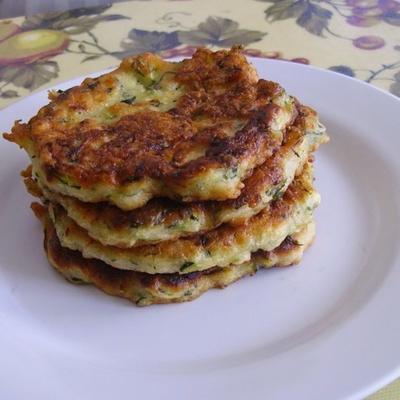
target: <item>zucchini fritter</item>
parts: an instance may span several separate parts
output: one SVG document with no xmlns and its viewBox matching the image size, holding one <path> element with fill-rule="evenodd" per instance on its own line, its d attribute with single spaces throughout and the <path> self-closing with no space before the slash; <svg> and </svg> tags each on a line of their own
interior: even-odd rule
<svg viewBox="0 0 400 400">
<path fill-rule="evenodd" d="M 214 268 L 201 272 L 194 272 L 182 275 L 178 274 L 148 274 L 139 272 L 119 270 L 111 267 L 99 260 L 84 258 L 79 252 L 68 249 L 61 246 L 54 228 L 45 208 L 35 202 L 32 207 L 44 225 L 45 233 L 44 245 L 50 264 L 72 283 L 81 283 L 92 284 L 107 294 L 128 299 L 134 302 L 139 306 L 164 303 L 173 303 L 193 300 L 208 290 L 214 288 L 223 288 L 241 278 L 256 273 L 259 268 L 267 268 L 279 266 L 286 266 L 298 263 L 307 247 L 312 243 L 315 235 L 315 226 L 313 221 L 284 240 L 279 247 L 269 252 L 260 251 L 252 254 L 250 261 L 224 268 Z"/>
<path fill-rule="evenodd" d="M 191 58 L 178 62 L 168 62 L 153 54 L 147 53 L 125 59 L 116 70 L 95 79 L 86 79 L 81 85 L 60 93 L 51 93 L 51 102 L 27 123 L 16 122 L 10 134 L 5 134 L 5 138 L 18 144 L 26 150 L 31 157 L 34 173 L 43 185 L 53 191 L 88 202 L 109 202 L 126 211 L 142 206 L 152 198 L 161 196 L 184 201 L 222 200 L 237 198 L 246 180 L 254 168 L 265 162 L 282 143 L 284 129 L 293 122 L 297 114 L 296 102 L 276 83 L 260 79 L 239 48 L 235 47 L 230 50 L 212 51 L 200 48 Z"/>
<path fill-rule="evenodd" d="M 74 250 L 79 250 L 84 257 L 100 259 L 113 267 L 144 272 L 152 274 L 159 273 L 176 273 L 185 274 L 189 272 L 205 270 L 215 266 L 225 267 L 231 264 L 240 264 L 250 259 L 251 253 L 260 250 L 269 251 L 274 249 L 289 235 L 293 234 L 302 226 L 311 221 L 313 212 L 320 202 L 320 196 L 314 189 L 312 185 L 312 163 L 307 163 L 301 175 L 297 177 L 282 196 L 269 204 L 265 209 L 242 225 L 236 226 L 223 225 L 213 230 L 186 238 L 163 242 L 156 244 L 123 249 L 112 246 L 105 246 L 94 240 L 68 216 L 62 207 L 54 204 L 49 204 L 49 213 L 55 226 L 61 245 Z"/>
<path fill-rule="evenodd" d="M 238 199 L 215 202 L 180 203 L 169 199 L 153 199 L 141 208 L 125 212 L 107 203 L 85 203 L 71 197 L 62 195 L 52 192 L 46 187 L 41 187 L 44 197 L 62 206 L 67 212 L 68 216 L 81 227 L 85 229 L 90 236 L 103 244 L 124 248 L 156 243 L 167 240 L 172 240 L 213 229 L 224 223 L 239 224 L 255 215 L 267 206 L 269 202 L 285 191 L 292 181 L 296 173 L 301 171 L 311 152 L 315 151 L 318 146 L 327 140 L 324 127 L 320 125 L 316 113 L 310 108 L 303 106 L 299 106 L 299 114 L 293 126 L 289 127 L 285 133 L 283 145 L 263 164 L 255 169 L 251 176 L 244 181 L 245 185 Z M 30 173 L 26 184 L 32 186 L 34 182 L 29 182 Z"/>
</svg>

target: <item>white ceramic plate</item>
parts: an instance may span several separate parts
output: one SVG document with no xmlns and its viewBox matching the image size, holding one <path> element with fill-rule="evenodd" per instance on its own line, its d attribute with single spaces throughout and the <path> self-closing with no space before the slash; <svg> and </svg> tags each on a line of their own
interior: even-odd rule
<svg viewBox="0 0 400 400">
<path fill-rule="evenodd" d="M 42 248 L 42 230 L 29 209 L 30 200 L 17 174 L 29 163 L 24 153 L 5 141 L 0 139 L 1 232 L 0 237 L 0 399 L 172 399 L 208 400 L 279 399 L 360 399 L 400 375 L 400 319 L 398 315 L 400 288 L 399 232 L 400 228 L 400 100 L 364 83 L 330 72 L 292 63 L 253 59 L 261 77 L 278 81 L 303 102 L 315 107 L 329 130 L 331 142 L 318 151 L 316 166 L 317 185 L 324 200 L 317 212 L 318 233 L 316 242 L 298 267 L 260 272 L 255 277 L 244 279 L 224 290 L 213 290 L 192 303 L 137 308 L 124 300 L 110 297 L 93 288 L 71 285 L 49 267 Z M 28 119 L 46 102 L 46 93 L 42 91 L 0 112 L 0 131 L 7 131 L 15 119 Z M 59 86 L 64 89 L 82 81 L 78 79 Z"/>
</svg>

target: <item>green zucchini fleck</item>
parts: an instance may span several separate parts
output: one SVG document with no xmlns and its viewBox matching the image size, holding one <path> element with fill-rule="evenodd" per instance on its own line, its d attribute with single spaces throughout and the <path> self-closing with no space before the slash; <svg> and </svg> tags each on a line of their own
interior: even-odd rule
<svg viewBox="0 0 400 400">
<path fill-rule="evenodd" d="M 181 229 L 185 226 L 184 225 L 183 221 L 177 221 L 173 223 L 172 224 L 167 226 L 168 229 Z"/>
<path fill-rule="evenodd" d="M 180 268 L 180 271 L 183 271 L 193 266 L 194 264 L 193 262 L 187 261 L 185 262 L 184 262 Z"/>
<path fill-rule="evenodd" d="M 68 178 L 59 177 L 61 176 L 56 176 L 56 179 L 63 184 L 72 188 L 78 189 L 78 190 L 82 188 L 80 186 L 71 184 L 67 179 Z"/>
<path fill-rule="evenodd" d="M 237 176 L 238 168 L 239 167 L 235 166 L 231 168 L 225 173 L 224 178 L 227 180 L 233 179 Z"/>
<path fill-rule="evenodd" d="M 275 185 L 274 191 L 272 195 L 272 201 L 275 201 L 281 198 L 283 195 L 285 191 L 286 179 L 282 180 L 276 187 Z"/>
<path fill-rule="evenodd" d="M 131 96 L 133 97 L 127 98 L 121 101 L 122 102 L 129 105 L 133 103 L 136 99 L 136 96 Z"/>
<path fill-rule="evenodd" d="M 136 304 L 139 305 L 145 305 L 146 303 L 147 298 L 146 295 L 139 295 L 137 299 L 136 300 Z"/>
<path fill-rule="evenodd" d="M 70 279 L 71 282 L 79 284 L 80 283 L 84 283 L 84 281 L 79 278 L 72 276 Z"/>
<path fill-rule="evenodd" d="M 153 80 L 152 84 L 148 86 L 147 85 L 147 90 L 148 89 L 152 90 L 157 89 L 157 90 L 161 88 L 160 86 L 161 82 L 167 74 L 171 74 L 174 75 L 177 73 L 173 71 L 165 71 L 158 80 Z"/>
</svg>

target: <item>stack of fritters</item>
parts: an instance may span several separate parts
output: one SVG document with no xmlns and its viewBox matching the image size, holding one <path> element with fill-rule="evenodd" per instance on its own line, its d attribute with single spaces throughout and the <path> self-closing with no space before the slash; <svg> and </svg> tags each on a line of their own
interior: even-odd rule
<svg viewBox="0 0 400 400">
<path fill-rule="evenodd" d="M 213 52 L 201 48 L 190 58 L 174 64 L 149 53 L 125 59 L 117 70 L 95 79 L 86 79 L 80 86 L 50 94 L 51 102 L 26 124 L 17 122 L 6 138 L 18 144 L 28 152 L 33 164 L 23 173 L 28 191 L 41 199 L 43 204 L 35 203 L 31 206 L 45 227 L 45 247 L 50 263 L 72 282 L 92 283 L 107 293 L 127 298 L 140 305 L 187 301 L 214 287 L 223 287 L 261 267 L 284 266 L 298 262 L 315 235 L 313 213 L 321 198 L 313 187 L 312 153 L 328 138 L 315 112 L 287 94 L 279 84 L 259 78 L 237 46 L 230 50 Z"/>
</svg>

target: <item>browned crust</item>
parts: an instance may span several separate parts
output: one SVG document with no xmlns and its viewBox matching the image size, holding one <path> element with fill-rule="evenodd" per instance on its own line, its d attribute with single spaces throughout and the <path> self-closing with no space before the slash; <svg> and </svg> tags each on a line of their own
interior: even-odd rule
<svg viewBox="0 0 400 400">
<path fill-rule="evenodd" d="M 31 206 L 36 216 L 43 222 L 45 233 L 44 244 L 45 250 L 51 264 L 73 283 L 91 283 L 106 293 L 115 296 L 126 298 L 140 305 L 180 302 L 194 299 L 210 288 L 222 288 L 226 286 L 218 279 L 218 275 L 230 268 L 214 268 L 201 272 L 194 272 L 182 275 L 178 274 L 148 274 L 140 272 L 118 270 L 111 267 L 99 260 L 84 258 L 79 252 L 68 249 L 61 246 L 53 225 L 48 217 L 47 208 L 37 203 L 33 202 Z M 283 243 L 276 249 L 270 252 L 256 252 L 253 257 L 274 258 L 285 257 L 298 247 L 302 245 L 287 237 Z M 255 265 L 231 280 L 230 283 L 246 275 L 255 273 L 259 266 Z M 213 279 L 212 275 L 216 275 Z"/>
<path fill-rule="evenodd" d="M 298 114 L 292 126 L 290 126 L 285 130 L 284 139 L 281 147 L 275 151 L 274 155 L 266 160 L 266 162 L 254 169 L 252 174 L 248 178 L 243 181 L 244 187 L 241 192 L 240 196 L 235 199 L 225 201 L 223 206 L 237 208 L 247 205 L 253 208 L 260 200 L 262 188 L 271 185 L 275 185 L 282 180 L 284 166 L 283 164 L 286 152 L 291 151 L 297 142 L 304 136 L 306 128 L 306 119 L 313 115 L 317 114 L 312 108 L 297 104 Z"/>
<path fill-rule="evenodd" d="M 238 48 L 234 48 L 229 51 L 223 50 L 215 52 L 200 48 L 191 59 L 180 62 L 174 79 L 186 86 L 187 91 L 172 110 L 165 112 L 145 110 L 123 117 L 112 126 L 97 126 L 85 121 L 72 129 L 62 122 L 62 116 L 73 112 L 89 110 L 95 103 L 105 100 L 115 84 L 115 72 L 132 68 L 145 69 L 149 59 L 159 64 L 167 63 L 153 55 L 146 54 L 126 59 L 117 71 L 107 74 L 96 80 L 90 79 L 56 97 L 25 125 L 17 121 L 10 134 L 4 134 L 5 138 L 20 144 L 32 142 L 49 182 L 60 176 L 67 176 L 82 187 L 88 187 L 100 182 L 115 185 L 125 184 L 148 176 L 177 186 L 210 168 L 235 166 L 244 158 L 252 158 L 255 166 L 264 161 L 280 144 L 268 134 L 270 123 L 278 107 L 270 103 L 271 98 L 283 90 L 278 84 L 254 79 L 254 72 Z M 200 158 L 181 164 L 179 155 L 200 143 L 207 147 L 206 154 Z M 232 118 L 245 121 L 245 126 L 232 137 L 225 137 L 223 126 L 232 124 Z M 205 118 L 214 121 L 213 126 L 203 129 L 195 122 Z M 106 138 L 108 142 L 99 147 L 94 146 Z"/>
<path fill-rule="evenodd" d="M 156 198 L 149 201 L 145 206 L 129 211 L 124 211 L 106 202 L 88 203 L 71 198 L 74 202 L 75 207 L 79 208 L 80 212 L 85 214 L 86 218 L 91 221 L 97 220 L 101 217 L 102 220 L 107 221 L 107 225 L 115 231 L 117 231 L 127 226 L 133 227 L 143 225 L 157 225 L 159 224 L 172 225 L 191 216 L 204 212 L 205 208 L 205 204 L 201 202 L 189 203 L 182 203 L 166 198 Z M 30 176 L 25 176 L 21 174 L 26 188 L 29 193 L 35 197 L 41 198 L 44 201 L 48 201 L 40 189 L 35 179 Z M 138 241 L 137 245 L 148 243 Z"/>
<path fill-rule="evenodd" d="M 313 211 L 319 202 L 319 196 L 312 186 L 312 164 L 307 163 L 301 175 L 294 180 L 282 197 L 273 201 L 258 214 L 253 217 L 246 223 L 237 227 L 227 225 L 223 225 L 216 229 L 176 240 L 168 240 L 155 244 L 144 245 L 131 248 L 120 248 L 113 246 L 106 246 L 91 238 L 84 229 L 79 227 L 73 220 L 68 217 L 62 207 L 53 204 L 49 205 L 52 220 L 57 223 L 57 232 L 64 246 L 81 250 L 86 257 L 100 258 L 117 268 L 153 273 L 178 272 L 184 274 L 192 271 L 206 269 L 216 265 L 225 266 L 240 259 L 244 260 L 250 256 L 250 251 L 254 251 L 267 245 L 266 251 L 272 249 L 266 244 L 258 244 L 255 248 L 254 237 L 261 238 L 266 243 L 276 233 L 288 232 L 282 236 L 278 236 L 275 247 L 286 235 L 295 231 L 302 225 L 310 221 Z"/>
<path fill-rule="evenodd" d="M 124 211 L 117 207 L 105 202 L 93 203 L 86 203 L 73 198 L 75 207 L 79 207 L 81 213 L 85 214 L 89 220 L 95 221 L 101 216 L 102 220 L 107 221 L 107 225 L 114 230 L 122 229 L 127 226 L 153 225 L 164 224 L 168 226 L 197 215 L 202 215 L 207 219 L 209 228 L 214 228 L 218 225 L 212 220 L 218 210 L 231 208 L 236 209 L 246 205 L 254 208 L 260 200 L 261 192 L 270 185 L 276 185 L 282 178 L 286 153 L 291 151 L 295 144 L 304 136 L 306 128 L 306 119 L 317 113 L 310 108 L 299 104 L 299 113 L 293 125 L 286 130 L 284 137 L 284 145 L 273 154 L 265 163 L 254 169 L 253 174 L 244 181 L 245 185 L 238 198 L 221 202 L 216 201 L 183 203 L 165 198 L 158 198 L 150 200 L 145 206 L 129 211 Z M 29 192 L 38 197 L 42 197 L 40 192 L 28 172 L 23 175 Z M 148 243 L 137 241 L 136 246 Z M 231 221 L 235 224 L 242 221 Z"/>
</svg>

